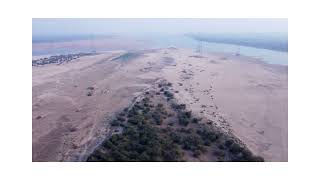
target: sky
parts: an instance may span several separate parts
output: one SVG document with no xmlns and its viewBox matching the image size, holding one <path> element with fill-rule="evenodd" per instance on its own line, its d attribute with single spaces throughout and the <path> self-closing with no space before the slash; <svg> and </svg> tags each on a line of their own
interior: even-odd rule
<svg viewBox="0 0 320 180">
<path fill-rule="evenodd" d="M 34 18 L 32 21 L 32 30 L 33 36 L 64 35 L 71 35 L 94 34 L 104 35 L 117 34 L 137 34 L 160 33 L 173 34 L 196 33 L 268 33 L 273 32 L 288 33 L 288 24 L 287 19 L 172 19 L 174 18 L 166 19 L 81 19 L 83 18 L 75 19 L 62 18 L 58 19 L 42 19 Z"/>
</svg>

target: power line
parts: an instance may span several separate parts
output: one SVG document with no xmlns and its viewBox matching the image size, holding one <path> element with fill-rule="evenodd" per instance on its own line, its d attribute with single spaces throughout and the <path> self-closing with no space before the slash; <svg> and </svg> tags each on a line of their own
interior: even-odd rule
<svg viewBox="0 0 320 180">
<path fill-rule="evenodd" d="M 200 40 L 199 39 L 198 44 L 196 48 L 196 51 L 201 57 L 202 53 L 202 41 Z"/>
</svg>

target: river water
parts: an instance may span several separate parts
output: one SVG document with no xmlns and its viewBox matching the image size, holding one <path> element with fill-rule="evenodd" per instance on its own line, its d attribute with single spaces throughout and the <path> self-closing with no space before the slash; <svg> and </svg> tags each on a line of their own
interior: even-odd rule
<svg viewBox="0 0 320 180">
<path fill-rule="evenodd" d="M 195 51 L 199 49 L 199 46 L 201 46 L 201 51 L 204 53 L 215 53 L 213 52 L 234 54 L 238 53 L 241 55 L 257 58 L 261 60 L 270 64 L 288 65 L 288 53 L 286 52 L 271 50 L 251 47 L 228 44 L 208 42 L 203 42 L 205 41 L 200 42 L 191 38 L 184 36 L 172 36 L 170 37 L 165 37 L 161 38 L 153 39 L 154 48 L 161 48 L 165 47 L 172 46 L 180 48 L 191 48 L 195 50 Z"/>
<path fill-rule="evenodd" d="M 204 53 L 212 53 L 216 52 L 221 53 L 235 54 L 238 53 L 241 55 L 257 58 L 261 60 L 270 64 L 288 65 L 288 53 L 284 52 L 271 50 L 237 45 L 220 43 L 206 42 L 202 41 L 200 44 L 200 42 L 189 37 L 180 35 L 162 35 L 152 36 L 147 36 L 135 37 L 140 46 L 136 49 L 137 45 L 133 43 L 132 46 L 132 50 L 142 49 L 159 48 L 166 48 L 171 46 L 179 48 L 190 48 L 196 51 L 201 44 L 201 51 Z M 93 50 L 89 45 L 85 46 L 81 46 L 76 48 L 72 48 L 60 47 L 52 46 L 52 48 L 43 49 L 39 50 L 33 47 L 33 56 L 39 55 L 56 54 L 63 54 L 83 52 L 88 52 Z M 102 46 L 95 50 L 102 51 L 115 50 L 114 48 L 106 47 Z M 123 50 L 121 46 L 115 48 L 121 50 Z"/>
</svg>

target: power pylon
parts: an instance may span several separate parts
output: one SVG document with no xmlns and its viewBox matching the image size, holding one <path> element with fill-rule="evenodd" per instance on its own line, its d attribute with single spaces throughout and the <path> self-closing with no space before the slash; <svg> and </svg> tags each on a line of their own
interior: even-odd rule
<svg viewBox="0 0 320 180">
<path fill-rule="evenodd" d="M 200 41 L 202 40 L 198 41 L 198 45 L 197 46 L 196 51 L 201 57 L 202 53 L 202 41 Z"/>
<path fill-rule="evenodd" d="M 236 54 L 236 56 L 240 56 L 240 47 L 238 47 Z"/>
</svg>

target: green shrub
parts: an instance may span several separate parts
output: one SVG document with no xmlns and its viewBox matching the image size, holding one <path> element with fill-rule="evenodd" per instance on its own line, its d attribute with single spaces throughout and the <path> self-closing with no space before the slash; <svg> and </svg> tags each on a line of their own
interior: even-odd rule
<svg viewBox="0 0 320 180">
<path fill-rule="evenodd" d="M 158 125 L 162 125 L 163 121 L 164 120 L 160 118 L 160 119 L 156 121 L 157 126 Z"/>
<path fill-rule="evenodd" d="M 182 141 L 182 140 L 181 136 L 177 133 L 176 132 L 172 132 L 169 134 L 173 142 L 180 144 Z"/>
<path fill-rule="evenodd" d="M 164 91 L 164 95 L 168 98 L 170 98 L 170 99 L 174 97 L 174 94 L 168 91 Z"/>
<path fill-rule="evenodd" d="M 200 150 L 203 148 L 202 145 L 203 144 L 201 139 L 198 135 L 194 134 L 189 135 L 185 136 L 184 137 L 182 142 L 183 144 L 183 148 L 187 150 L 193 150 L 191 151 Z"/>
<path fill-rule="evenodd" d="M 117 120 L 121 122 L 124 122 L 125 120 L 126 119 L 122 117 L 118 117 Z"/>
<path fill-rule="evenodd" d="M 138 118 L 137 117 L 136 115 L 135 117 L 131 118 L 128 119 L 128 122 L 132 124 L 136 125 L 140 122 Z"/>
<path fill-rule="evenodd" d="M 93 94 L 93 92 L 89 92 L 88 91 L 87 96 L 92 96 Z"/>
<path fill-rule="evenodd" d="M 176 104 L 172 104 L 172 108 L 179 111 L 184 110 L 186 109 L 186 105 L 184 104 L 179 104 L 181 105 Z"/>
<path fill-rule="evenodd" d="M 119 126 L 120 125 L 120 121 L 116 120 L 112 120 L 111 122 L 111 126 Z"/>
<path fill-rule="evenodd" d="M 200 156 L 202 152 L 199 150 L 195 150 L 193 154 L 194 157 L 198 158 Z"/>
<path fill-rule="evenodd" d="M 206 146 L 210 146 L 211 144 L 212 143 L 208 140 L 204 140 L 204 145 Z"/>
<path fill-rule="evenodd" d="M 236 154 L 240 153 L 242 151 L 242 147 L 238 144 L 237 143 L 233 143 L 230 147 L 230 149 L 229 149 L 231 153 Z"/>
<path fill-rule="evenodd" d="M 187 111 L 186 113 L 185 111 L 185 115 L 187 118 L 191 118 L 191 111 Z"/>
<path fill-rule="evenodd" d="M 225 145 L 226 147 L 230 147 L 234 142 L 233 140 L 229 139 L 225 141 Z"/>
<path fill-rule="evenodd" d="M 207 127 L 203 126 L 201 126 L 201 128 L 197 130 L 197 134 L 199 134 L 205 142 L 206 141 L 215 142 L 218 138 L 217 134 L 211 129 Z"/>
<path fill-rule="evenodd" d="M 150 98 L 146 97 L 141 100 L 146 103 L 150 101 Z"/>
<path fill-rule="evenodd" d="M 192 123 L 198 123 L 200 120 L 197 118 L 193 118 L 192 121 Z"/>
<path fill-rule="evenodd" d="M 225 156 L 225 152 L 221 150 L 217 149 L 219 150 L 214 150 L 213 154 L 216 156 L 220 157 L 224 157 Z"/>
<path fill-rule="evenodd" d="M 224 145 L 220 144 L 218 146 L 219 149 L 224 150 L 225 149 Z"/>
<path fill-rule="evenodd" d="M 255 162 L 264 162 L 265 161 L 263 157 L 257 156 L 252 156 L 250 159 L 250 161 Z"/>
<path fill-rule="evenodd" d="M 178 116 L 178 121 L 180 125 L 187 126 L 189 123 L 189 119 L 185 117 L 181 116 L 179 118 Z"/>
<path fill-rule="evenodd" d="M 152 114 L 152 118 L 153 118 L 157 125 L 161 125 L 163 121 L 162 117 L 161 116 L 158 112 L 156 112 Z"/>
</svg>

